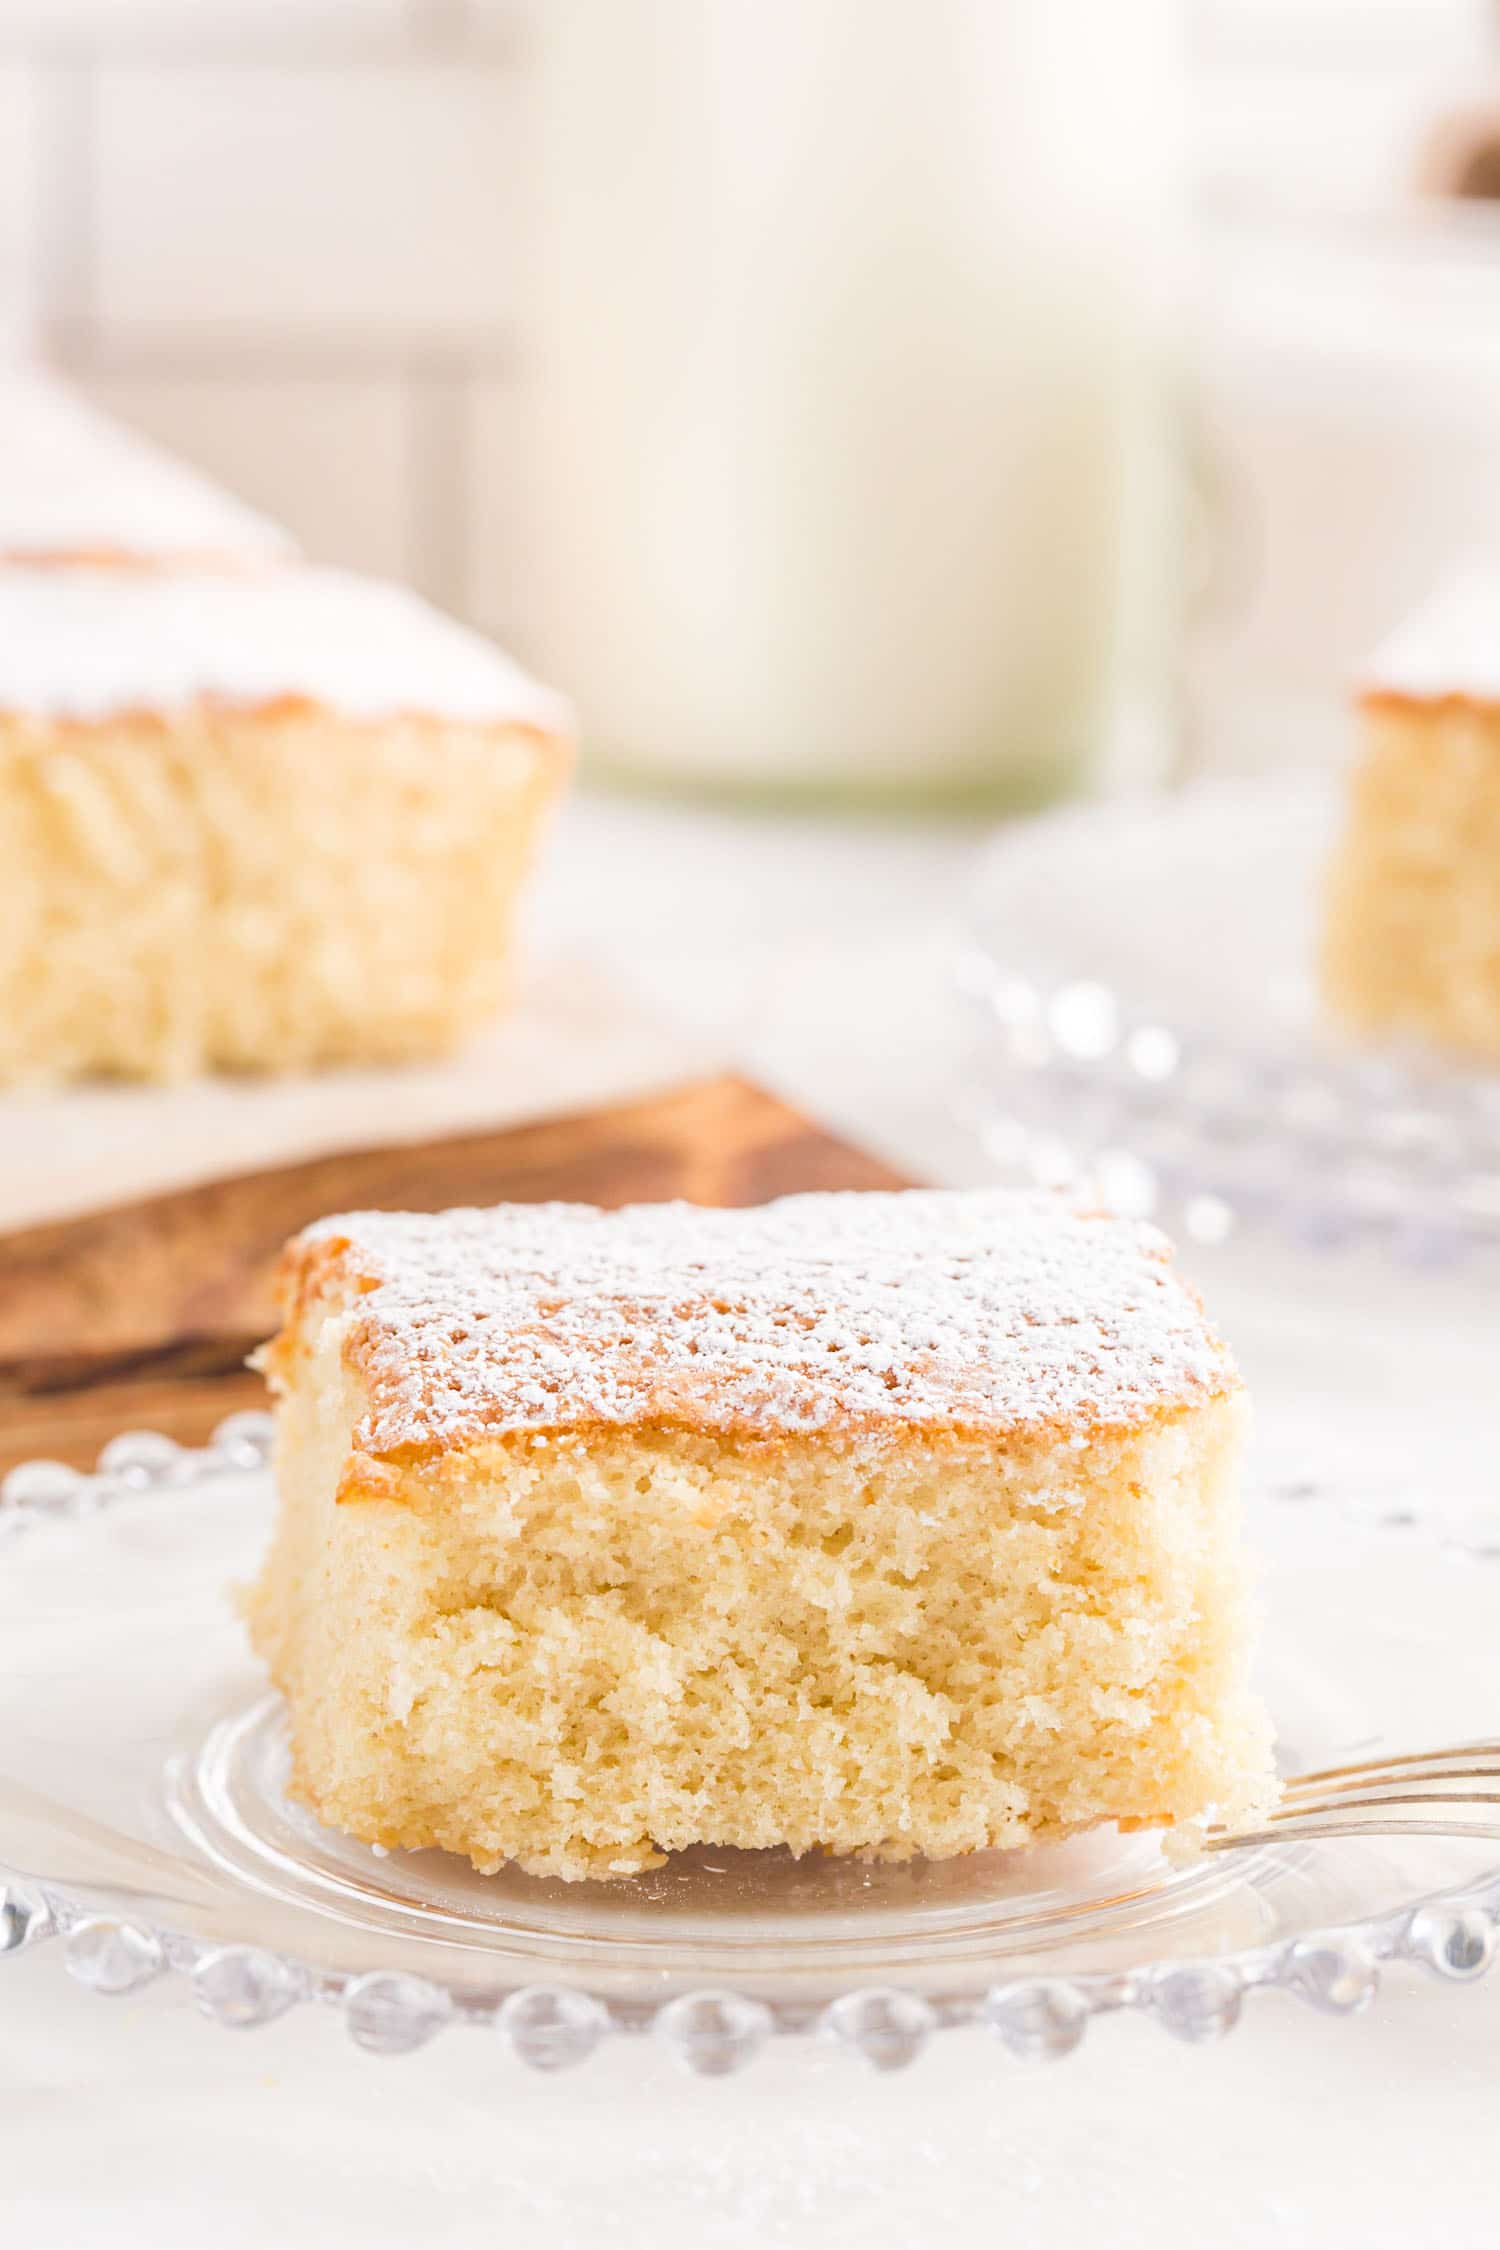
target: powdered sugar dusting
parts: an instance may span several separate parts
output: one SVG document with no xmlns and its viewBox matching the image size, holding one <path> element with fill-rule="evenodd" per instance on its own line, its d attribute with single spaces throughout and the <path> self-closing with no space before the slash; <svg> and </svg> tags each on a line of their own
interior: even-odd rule
<svg viewBox="0 0 1500 2250">
<path fill-rule="evenodd" d="M 7 370 L 0 380 L 0 551 L 11 557 L 110 552 L 142 559 L 177 559 L 210 555 L 264 561 L 292 554 L 291 537 L 173 457 L 160 452 L 133 431 L 112 424 L 71 393 L 27 372 Z"/>
<path fill-rule="evenodd" d="M 748 1211 L 647 1204 L 609 1214 L 581 1205 L 522 1205 L 428 1215 L 363 1213 L 323 1220 L 291 1248 L 292 1271 L 304 1266 L 352 1312 L 348 1348 L 367 1382 L 371 1407 L 355 1441 L 373 1455 L 501 1433 L 544 1435 L 598 1425 L 654 1424 L 758 1435 L 858 1426 L 1002 1429 L 1127 1426 L 1168 1404 L 1222 1392 L 1237 1380 L 1225 1349 L 1170 1266 L 1167 1241 L 1151 1226 L 1076 1212 L 1042 1193 L 807 1194 Z"/>
<path fill-rule="evenodd" d="M 321 568 L 294 565 L 258 576 L 226 576 L 208 571 L 141 572 L 0 567 L 0 710 L 97 722 L 131 710 L 177 714 L 205 699 L 244 709 L 296 695 L 360 721 L 416 713 L 479 724 L 517 723 L 565 734 L 571 725 L 566 707 L 482 637 L 447 619 L 404 589 Z"/>
<path fill-rule="evenodd" d="M 1456 695 L 1480 703 L 1500 702 L 1500 566 L 1474 562 L 1446 583 L 1388 640 L 1367 666 L 1363 683 L 1366 689 L 1426 702 Z"/>
</svg>

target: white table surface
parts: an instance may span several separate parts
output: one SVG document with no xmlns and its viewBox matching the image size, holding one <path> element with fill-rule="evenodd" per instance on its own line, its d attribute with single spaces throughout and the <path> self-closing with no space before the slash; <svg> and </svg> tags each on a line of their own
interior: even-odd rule
<svg viewBox="0 0 1500 2250">
<path fill-rule="evenodd" d="M 1221 2048 L 1185 2049 L 1144 2021 L 1105 2021 L 1065 2065 L 1025 2070 L 980 2033 L 946 2034 L 911 2072 L 881 2080 L 847 2057 L 800 2045 L 725 2083 L 687 2080 L 666 2057 L 623 2046 L 551 2081 L 465 2033 L 393 2062 L 357 2053 L 334 2022 L 305 2011 L 249 2035 L 203 2023 L 178 1988 L 121 2004 L 75 1989 L 47 1948 L 0 1966 L 0 2245 L 5 2249 L 326 2250 L 326 2245 L 682 2246 L 817 2250 L 963 2244 L 1395 2250 L 1430 2239 L 1461 2249 L 1500 2242 L 1492 2089 L 1500 2048 L 1500 1976 L 1469 1990 L 1396 1974 L 1366 2018 L 1334 2022 L 1270 1995 Z M 963 1182 L 985 1170 L 943 1106 L 958 1030 L 942 998 L 944 928 L 977 841 L 972 834 L 734 818 L 579 797 L 566 814 L 533 905 L 526 998 L 520 1016 L 441 1070 L 299 1083 L 17 1098 L 0 1105 L 0 1225 L 300 1151 L 582 1105 L 728 1064 L 747 1069 L 926 1176 Z M 1302 1258 L 1244 1242 L 1193 1266 L 1239 1351 L 1258 1401 L 1260 1472 L 1331 1474 L 1500 1508 L 1494 1302 L 1475 1283 Z"/>
</svg>

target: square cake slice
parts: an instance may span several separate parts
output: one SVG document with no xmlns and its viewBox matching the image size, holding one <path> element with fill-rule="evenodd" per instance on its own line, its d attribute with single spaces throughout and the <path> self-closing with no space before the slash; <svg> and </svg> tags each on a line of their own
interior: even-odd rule
<svg viewBox="0 0 1500 2250">
<path fill-rule="evenodd" d="M 171 1079 L 208 1069 L 283 1070 L 344 1062 L 401 1060 L 443 1051 L 501 1007 L 509 992 L 512 920 L 542 821 L 568 766 L 568 712 L 495 649 L 398 588 L 295 564 L 258 574 L 0 566 L 0 1082 L 105 1073 Z"/>
<path fill-rule="evenodd" d="M 691 1844 L 933 1859 L 1058 1836 L 1102 1822 L 1188 1825 L 1252 1810 L 1269 1790 L 1269 1728 L 1247 1685 L 1248 1624 L 1235 1494 L 1245 1402 L 1231 1361 L 1153 1228 L 1074 1211 L 1044 1193 L 807 1194 L 754 1210 L 545 1206 L 333 1217 L 295 1239 L 283 1260 L 284 1326 L 263 1357 L 278 1404 L 279 1524 L 250 1609 L 253 1636 L 290 1708 L 296 1794 L 327 1823 L 382 1846 L 434 1847 L 563 1879 L 630 1875 Z"/>
<path fill-rule="evenodd" d="M 1359 699 L 1364 744 L 1344 835 L 1330 874 L 1323 953 L 1324 989 L 1331 1012 L 1359 1032 L 1419 1036 L 1474 1057 L 1500 1063 L 1500 572 L 1471 571 L 1448 586 L 1373 661 Z"/>
</svg>

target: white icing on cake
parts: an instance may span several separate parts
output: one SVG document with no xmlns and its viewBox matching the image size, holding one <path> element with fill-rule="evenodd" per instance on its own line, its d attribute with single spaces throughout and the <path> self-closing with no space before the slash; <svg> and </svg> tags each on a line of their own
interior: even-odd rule
<svg viewBox="0 0 1500 2250">
<path fill-rule="evenodd" d="M 261 560 L 290 555 L 294 545 L 287 534 L 189 468 L 97 414 L 65 390 L 41 378 L 22 375 L 0 379 L 0 555 L 27 556 L 118 553 L 149 559 L 169 556 Z"/>
<path fill-rule="evenodd" d="M 377 719 L 407 712 L 480 723 L 513 722 L 566 731 L 567 708 L 482 637 L 448 620 L 403 589 L 336 572 L 294 566 L 250 576 L 0 567 L 0 708 L 39 716 L 97 721 L 130 710 L 177 713 L 203 698 L 246 708 L 297 695 L 352 718 Z"/>
<path fill-rule="evenodd" d="M 1171 1269 L 1167 1240 L 1148 1225 L 1075 1212 L 1046 1193 L 806 1194 L 746 1212 L 648 1204 L 613 1213 L 559 1203 L 426 1215 L 362 1213 L 323 1220 L 291 1247 L 290 1273 L 349 1311 L 348 1353 L 361 1369 L 371 1402 L 355 1443 L 372 1455 L 496 1434 L 644 1423 L 766 1435 L 859 1425 L 1072 1433 L 1138 1423 L 1151 1412 L 1234 1388 L 1234 1368 L 1196 1299 Z"/>
<path fill-rule="evenodd" d="M 1362 685 L 1369 691 L 1428 701 L 1456 695 L 1478 702 L 1500 702 L 1500 566 L 1475 563 L 1447 582 L 1381 647 L 1366 668 Z"/>
</svg>

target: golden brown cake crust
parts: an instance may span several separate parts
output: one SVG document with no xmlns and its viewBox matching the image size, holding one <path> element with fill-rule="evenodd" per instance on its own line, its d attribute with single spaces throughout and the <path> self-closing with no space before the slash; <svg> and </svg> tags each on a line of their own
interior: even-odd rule
<svg viewBox="0 0 1500 2250">
<path fill-rule="evenodd" d="M 0 701 L 0 761 L 31 752 L 36 740 L 85 753 L 96 744 L 106 750 L 125 732 L 167 743 L 193 727 L 224 719 L 263 727 L 337 725 L 342 742 L 357 746 L 362 736 L 378 743 L 394 725 L 439 739 L 451 724 L 433 709 L 401 708 L 381 717 L 345 717 L 330 703 L 293 691 L 240 699 L 203 691 L 181 707 L 169 711 L 146 705 L 123 705 L 103 717 L 51 717 L 44 720 Z M 576 756 L 572 737 L 551 730 L 532 717 L 478 723 L 472 731 L 501 745 L 520 739 L 535 747 L 548 762 L 550 785 L 559 788 L 568 780 Z"/>
<path fill-rule="evenodd" d="M 204 572 L 231 577 L 261 577 L 276 570 L 292 567 L 289 557 L 201 545 L 172 547 L 156 550 L 117 545 L 55 546 L 12 541 L 0 549 L 0 567 L 33 571 Z"/>
<path fill-rule="evenodd" d="M 1430 694 L 1384 686 L 1370 686 L 1360 690 L 1355 699 L 1357 709 L 1370 714 L 1391 713 L 1410 715 L 1420 713 L 1481 715 L 1491 720 L 1500 720 L 1500 697 L 1454 690 L 1437 694 Z"/>
<path fill-rule="evenodd" d="M 395 1492 L 400 1470 L 476 1443 L 526 1445 L 629 1428 L 694 1433 L 751 1444 L 906 1433 L 1027 1444 L 1139 1428 L 1238 1389 L 1233 1363 L 1155 1228 L 1073 1209 L 1049 1194 L 912 1192 L 898 1195 L 804 1195 L 751 1211 L 708 1211 L 676 1203 L 604 1213 L 587 1206 L 539 1205 L 437 1214 L 352 1214 L 321 1222 L 287 1247 L 281 1281 L 285 1326 L 267 1362 L 283 1379 L 329 1315 L 344 1322 L 343 1355 L 365 1398 L 346 1489 Z"/>
</svg>

